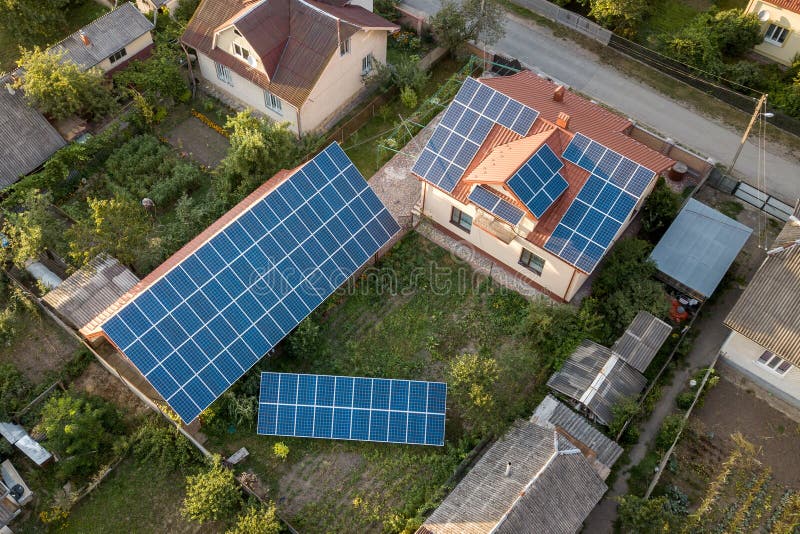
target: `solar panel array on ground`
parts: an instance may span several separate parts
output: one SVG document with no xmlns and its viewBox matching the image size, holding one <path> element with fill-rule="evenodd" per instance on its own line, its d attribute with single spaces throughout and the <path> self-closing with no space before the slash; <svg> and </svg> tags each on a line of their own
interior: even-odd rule
<svg viewBox="0 0 800 534">
<path fill-rule="evenodd" d="M 265 372 L 261 377 L 261 385 L 257 431 L 261 435 L 272 435 L 430 445 L 442 446 L 444 442 L 446 387 L 445 383 L 389 379 Z"/>
<path fill-rule="evenodd" d="M 537 219 L 541 217 L 544 213 L 568 187 L 568 183 L 559 173 L 564 164 L 548 145 L 542 145 L 534 154 L 508 181 L 507 185 Z"/>
<path fill-rule="evenodd" d="M 482 185 L 477 185 L 469 195 L 469 200 L 489 212 L 514 225 L 518 224 L 524 215 L 523 211 L 502 198 L 490 189 Z"/>
<path fill-rule="evenodd" d="M 472 78 L 468 77 L 451 103 L 411 171 L 447 192 L 451 192 L 485 140 L 494 124 L 499 124 L 521 135 L 526 135 L 538 116 L 538 112 Z"/>
<path fill-rule="evenodd" d="M 590 172 L 590 176 L 546 243 L 544 248 L 587 273 L 592 271 L 605 253 L 617 233 L 626 220 L 654 177 L 654 172 L 581 134 L 576 134 L 563 153 L 563 158 Z"/>
<path fill-rule="evenodd" d="M 191 421 L 227 389 L 398 232 L 399 226 L 337 143 L 332 144 L 261 199 L 240 213 L 225 227 L 148 288 L 139 293 L 102 326 L 105 333 L 134 364 L 185 423 Z"/>
</svg>

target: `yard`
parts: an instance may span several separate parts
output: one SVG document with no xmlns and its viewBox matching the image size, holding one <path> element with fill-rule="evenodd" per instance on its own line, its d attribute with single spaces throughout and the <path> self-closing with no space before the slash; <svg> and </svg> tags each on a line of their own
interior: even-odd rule
<svg viewBox="0 0 800 534">
<path fill-rule="evenodd" d="M 708 0 L 657 0 L 653 4 L 650 15 L 639 28 L 639 40 L 650 45 L 656 44 L 658 36 L 672 34 L 688 25 L 695 16 L 714 7 L 719 10 L 738 9 L 744 9 L 747 4 L 747 0 L 720 0 L 712 2 Z"/>
</svg>

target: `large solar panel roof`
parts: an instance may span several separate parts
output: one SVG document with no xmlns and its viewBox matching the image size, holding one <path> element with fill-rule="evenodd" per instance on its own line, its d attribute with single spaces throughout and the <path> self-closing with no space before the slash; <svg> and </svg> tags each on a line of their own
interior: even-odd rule
<svg viewBox="0 0 800 534">
<path fill-rule="evenodd" d="M 446 395 L 446 383 L 389 379 L 266 372 L 262 373 L 257 430 L 257 434 L 417 444 L 442 446 L 444 442 Z"/>
<path fill-rule="evenodd" d="M 564 164 L 546 143 L 534 153 L 506 183 L 509 187 L 537 219 L 542 217 L 545 212 L 568 187 L 568 182 L 558 173 Z"/>
<path fill-rule="evenodd" d="M 563 158 L 589 171 L 591 175 L 545 244 L 544 248 L 587 273 L 592 271 L 605 253 L 614 237 L 627 219 L 655 175 L 654 171 L 648 169 L 581 134 L 576 134 L 564 152 Z"/>
<path fill-rule="evenodd" d="M 266 195 L 236 215 L 231 222 L 145 290 L 140 292 L 101 326 L 103 330 L 185 422 L 192 421 L 358 269 L 399 231 L 399 226 L 340 147 L 334 142 Z"/>
<path fill-rule="evenodd" d="M 514 225 L 518 224 L 524 215 L 523 211 L 502 198 L 486 186 L 478 185 L 473 190 L 468 197 L 473 203 L 502 219 Z"/>
<path fill-rule="evenodd" d="M 521 135 L 526 135 L 538 116 L 538 112 L 472 78 L 468 77 L 451 103 L 419 157 L 412 170 L 418 176 L 448 192 L 452 191 L 490 132 L 494 124 L 499 124 Z"/>
</svg>

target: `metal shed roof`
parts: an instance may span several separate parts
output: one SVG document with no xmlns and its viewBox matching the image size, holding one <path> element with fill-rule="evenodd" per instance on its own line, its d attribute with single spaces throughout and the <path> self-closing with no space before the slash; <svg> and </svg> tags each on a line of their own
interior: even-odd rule
<svg viewBox="0 0 800 534">
<path fill-rule="evenodd" d="M 646 311 L 639 311 L 622 336 L 613 345 L 612 350 L 619 355 L 630 365 L 643 374 L 666 340 L 672 330 L 671 326 Z"/>
<path fill-rule="evenodd" d="M 693 199 L 689 200 L 652 252 L 650 257 L 657 264 L 659 271 L 678 287 L 696 298 L 704 300 L 712 294 L 751 234 L 752 229 Z"/>
</svg>

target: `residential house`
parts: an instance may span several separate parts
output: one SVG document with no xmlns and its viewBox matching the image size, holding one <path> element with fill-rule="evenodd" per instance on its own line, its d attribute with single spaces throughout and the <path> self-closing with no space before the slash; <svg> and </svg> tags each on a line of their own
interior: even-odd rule
<svg viewBox="0 0 800 534">
<path fill-rule="evenodd" d="M 755 383 L 788 403 L 800 408 L 800 317 L 800 221 L 794 216 L 784 227 L 777 237 L 772 249 L 726 318 L 724 323 L 731 331 L 721 350 L 723 361 L 743 373 Z"/>
<path fill-rule="evenodd" d="M 136 5 L 142 13 L 150 13 L 157 10 L 166 9 L 170 14 L 179 7 L 180 1 L 178 0 L 136 0 Z"/>
<path fill-rule="evenodd" d="M 540 405 L 530 420 L 518 422 L 488 450 L 418 530 L 417 534 L 545 533 L 550 534 L 572 534 L 579 531 L 584 520 L 607 490 L 604 480 L 613 464 L 622 452 L 621 447 L 592 427 L 587 421 L 549 395 Z"/>
<path fill-rule="evenodd" d="M 364 77 L 374 70 L 378 62 L 385 63 L 387 34 L 398 29 L 396 25 L 371 12 L 371 3 L 303 0 L 261 0 L 254 2 L 239 0 L 203 0 L 189 23 L 181 41 L 196 51 L 201 76 L 218 91 L 277 122 L 288 123 L 292 131 L 299 135 L 322 129 L 339 115 L 345 106 L 360 94 L 364 86 Z"/>
<path fill-rule="evenodd" d="M 800 29 L 800 0 L 750 0 L 745 10 L 746 13 L 757 15 L 762 24 L 763 36 L 763 41 L 755 47 L 755 51 L 764 56 L 784 65 L 791 65 L 795 56 L 800 52 L 800 38 L 797 34 L 797 30 Z"/>
<path fill-rule="evenodd" d="M 440 229 L 489 256 L 497 264 L 557 301 L 570 301 L 617 238 L 621 235 L 654 186 L 657 176 L 670 168 L 675 162 L 630 137 L 631 121 L 526 70 L 513 76 L 477 79 L 468 78 L 443 116 L 411 171 L 424 183 L 416 210 Z"/>
<path fill-rule="evenodd" d="M 95 67 L 107 73 L 123 68 L 130 60 L 147 58 L 151 53 L 153 45 L 152 32 L 154 26 L 132 3 L 126 2 L 92 22 L 48 49 L 53 52 L 65 53 L 65 59 L 72 61 L 85 70 Z"/>
</svg>

